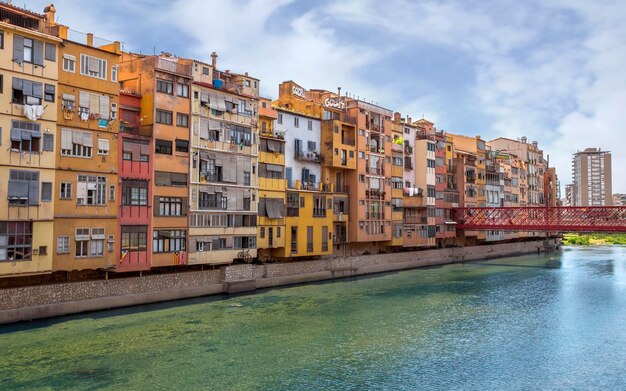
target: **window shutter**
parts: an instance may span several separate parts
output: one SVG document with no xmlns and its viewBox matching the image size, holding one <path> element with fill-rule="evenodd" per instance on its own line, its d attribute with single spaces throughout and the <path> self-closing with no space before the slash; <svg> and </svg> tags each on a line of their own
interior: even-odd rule
<svg viewBox="0 0 626 391">
<path fill-rule="evenodd" d="M 100 105 L 99 110 L 101 118 L 106 119 L 108 120 L 110 116 L 109 103 L 109 96 L 102 95 L 104 96 L 100 96 Z"/>
<path fill-rule="evenodd" d="M 109 140 L 103 139 L 98 139 L 98 147 L 99 151 L 109 151 Z"/>
<path fill-rule="evenodd" d="M 29 205 L 38 205 L 39 203 L 39 182 L 37 181 L 32 181 L 30 182 L 29 183 Z"/>
<path fill-rule="evenodd" d="M 160 217 L 160 201 L 161 197 L 156 196 L 154 197 L 153 212 L 154 216 L 158 217 L 159 215 Z"/>
<path fill-rule="evenodd" d="M 82 107 L 89 108 L 90 106 L 90 92 L 80 91 L 79 96 L 79 106 Z"/>
<path fill-rule="evenodd" d="M 73 134 L 72 136 L 72 131 L 68 129 L 62 129 L 62 133 L 61 138 L 62 138 L 61 143 L 61 149 L 70 150 L 72 149 L 72 140 Z"/>
<path fill-rule="evenodd" d="M 43 151 L 53 151 L 54 149 L 54 138 L 53 134 L 50 134 L 47 133 L 43 134 Z"/>
<path fill-rule="evenodd" d="M 43 66 L 43 42 L 38 40 L 33 40 L 33 62 L 34 64 Z"/>
<path fill-rule="evenodd" d="M 188 198 L 182 198 L 182 203 L 181 210 L 182 216 L 186 216 L 187 215 L 188 203 Z"/>
<path fill-rule="evenodd" d="M 52 183 L 50 182 L 42 182 L 42 186 L 41 199 L 42 202 L 50 202 L 52 198 Z"/>
<path fill-rule="evenodd" d="M 43 84 L 41 83 L 33 82 L 32 85 L 32 92 L 33 96 L 39 98 L 43 98 Z"/>
<path fill-rule="evenodd" d="M 13 50 L 13 59 L 14 61 L 23 62 L 24 58 L 24 51 L 23 47 L 24 41 L 24 37 L 23 37 L 19 35 L 14 35 Z"/>
<path fill-rule="evenodd" d="M 46 42 L 45 45 L 45 58 L 46 60 L 55 62 L 56 60 L 56 45 Z"/>
</svg>

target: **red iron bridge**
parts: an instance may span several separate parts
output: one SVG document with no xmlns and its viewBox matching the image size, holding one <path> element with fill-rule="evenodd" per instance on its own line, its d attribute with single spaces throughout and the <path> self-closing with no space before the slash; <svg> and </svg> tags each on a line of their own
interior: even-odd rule
<svg viewBox="0 0 626 391">
<path fill-rule="evenodd" d="M 594 206 L 592 207 L 482 207 L 454 208 L 451 212 L 451 219 L 457 223 L 457 229 L 464 230 L 494 230 L 527 231 L 580 232 L 626 232 L 626 206 Z"/>
</svg>

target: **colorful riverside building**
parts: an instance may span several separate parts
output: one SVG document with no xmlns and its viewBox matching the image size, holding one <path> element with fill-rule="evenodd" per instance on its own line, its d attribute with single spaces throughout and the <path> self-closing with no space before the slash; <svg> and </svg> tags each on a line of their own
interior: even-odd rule
<svg viewBox="0 0 626 391">
<path fill-rule="evenodd" d="M 193 66 L 190 177 L 189 235 L 190 233 L 189 264 L 231 264 L 237 257 L 247 261 L 257 257 L 258 119 L 259 80 L 247 75 L 217 70 L 217 53 L 213 53 L 211 65 L 195 60 Z M 262 167 L 258 167 L 260 175 Z"/>
<path fill-rule="evenodd" d="M 312 100 L 305 89 L 292 81 L 280 83 L 278 99 L 273 102 L 273 107 L 277 112 L 277 118 L 274 124 L 274 130 L 285 137 L 285 170 L 284 177 L 287 183 L 285 219 L 285 247 L 271 251 L 277 258 L 306 257 L 328 255 L 332 254 L 333 226 L 334 221 L 333 200 L 330 183 L 322 181 L 322 157 L 321 148 L 326 148 L 322 143 L 322 133 L 321 124 L 322 106 Z M 266 165 L 264 170 L 260 166 L 258 178 L 282 179 L 281 165 Z"/>
<path fill-rule="evenodd" d="M 144 55 L 132 53 L 122 53 L 118 71 L 122 89 L 132 91 L 140 97 L 139 131 L 123 133 L 137 134 L 143 138 L 131 137 L 144 141 L 138 146 L 126 146 L 140 152 L 139 162 L 152 164 L 150 171 L 150 179 L 131 169 L 132 174 L 121 192 L 129 191 L 132 195 L 127 198 L 122 197 L 122 208 L 134 204 L 133 192 L 141 197 L 145 194 L 152 194 L 152 198 L 147 200 L 152 220 L 151 232 L 147 232 L 146 250 L 151 268 L 187 264 L 188 212 L 189 179 L 190 97 L 192 74 L 191 60 L 177 58 L 164 52 L 160 55 Z M 143 231 L 146 226 L 144 219 L 140 221 L 137 229 L 125 228 L 130 226 L 132 219 L 120 226 L 124 240 L 137 241 L 138 251 L 143 251 Z M 119 250 L 120 265 L 125 268 L 125 250 Z M 155 149 L 149 149 L 148 162 L 145 162 L 146 142 Z M 147 193 L 141 189 L 146 185 L 150 186 Z M 136 174 L 140 177 L 141 183 L 135 182 Z M 130 159 L 136 163 L 134 151 Z M 133 144 L 129 135 L 127 143 Z"/>
<path fill-rule="evenodd" d="M 118 173 L 119 177 L 118 194 L 118 234 L 120 246 L 115 270 L 119 272 L 148 270 L 151 266 L 150 258 L 151 246 L 148 235 L 152 232 L 153 168 L 153 155 L 152 125 L 142 125 L 144 119 L 141 112 L 141 94 L 137 91 L 123 88 L 120 92 L 119 120 L 120 126 L 118 145 Z"/>
<path fill-rule="evenodd" d="M 259 216 L 257 222 L 257 258 L 264 261 L 284 256 L 286 244 L 286 218 L 285 213 L 286 191 L 286 180 L 284 176 L 285 168 L 285 133 L 274 129 L 274 124 L 278 117 L 278 113 L 272 106 L 271 100 L 266 98 L 259 98 L 259 160 L 258 164 L 259 172 L 263 172 L 263 176 L 258 176 L 258 208 Z"/>
<path fill-rule="evenodd" d="M 54 24 L 54 7 L 47 7 L 44 15 L 35 13 L 0 2 L 0 127 L 0 144 L 2 148 L 0 155 L 0 177 L 2 181 L 0 188 L 0 276 L 16 276 L 52 272 L 55 253 L 54 227 L 53 222 L 55 203 L 55 180 L 56 152 L 55 139 L 59 138 L 56 121 L 60 102 L 58 91 L 59 54 L 58 49 L 67 33 L 67 27 Z"/>
<path fill-rule="evenodd" d="M 57 244 L 53 264 L 54 271 L 114 269 L 118 259 L 119 246 L 118 225 L 118 163 L 119 99 L 118 66 L 120 54 L 120 43 L 104 41 L 89 34 L 81 34 L 69 30 L 71 39 L 65 40 L 59 48 L 58 68 L 59 72 L 57 125 L 56 156 L 57 163 L 54 212 L 54 234 Z"/>
<path fill-rule="evenodd" d="M 435 184 L 436 198 L 435 202 L 436 210 L 435 218 L 437 247 L 446 247 L 454 244 L 456 236 L 456 223 L 451 220 L 451 209 L 458 206 L 458 192 L 451 182 L 448 182 L 448 176 L 446 160 L 447 151 L 446 138 L 446 134 L 442 131 L 437 131 L 435 135 Z"/>
<path fill-rule="evenodd" d="M 401 113 L 395 112 L 391 126 L 391 150 L 392 154 L 391 161 L 391 201 L 392 239 L 386 245 L 394 249 L 402 248 L 404 242 L 403 238 L 404 234 L 403 222 L 404 218 L 404 154 L 405 147 L 404 130 L 404 119 L 401 118 Z"/>
</svg>

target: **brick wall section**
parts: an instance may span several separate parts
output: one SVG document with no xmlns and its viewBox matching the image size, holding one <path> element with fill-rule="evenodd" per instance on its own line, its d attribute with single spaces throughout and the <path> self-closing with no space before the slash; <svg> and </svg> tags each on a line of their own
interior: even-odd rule
<svg viewBox="0 0 626 391">
<path fill-rule="evenodd" d="M 491 258 L 536 252 L 544 249 L 544 241 L 532 242 L 512 243 L 410 252 L 355 256 L 351 257 L 331 257 L 324 259 L 308 261 L 259 265 L 230 265 L 217 270 L 199 271 L 104 280 L 100 280 L 0 289 L 0 311 L 28 307 L 42 306 L 86 300 L 189 288 L 195 288 L 246 280 L 256 280 L 295 276 L 303 276 L 302 280 L 306 282 L 306 274 L 352 269 L 356 275 L 366 273 L 368 269 L 375 271 L 384 271 L 386 264 L 390 270 L 395 270 L 394 264 L 411 263 L 405 267 L 423 266 Z"/>
</svg>

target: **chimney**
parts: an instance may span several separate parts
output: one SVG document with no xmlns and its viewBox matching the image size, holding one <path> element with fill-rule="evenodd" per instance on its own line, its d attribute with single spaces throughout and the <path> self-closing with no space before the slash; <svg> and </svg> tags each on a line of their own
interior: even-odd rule
<svg viewBox="0 0 626 391">
<path fill-rule="evenodd" d="M 341 95 L 341 87 L 337 87 L 338 93 L 339 98 Z"/>
<path fill-rule="evenodd" d="M 534 148 L 538 148 L 538 143 L 537 141 L 533 141 L 532 144 Z"/>
<path fill-rule="evenodd" d="M 408 124 L 412 124 L 412 120 L 411 117 L 407 115 L 406 120 Z"/>
<path fill-rule="evenodd" d="M 521 139 L 522 144 L 526 144 L 527 142 L 527 137 L 523 136 Z"/>
<path fill-rule="evenodd" d="M 399 112 L 395 112 L 394 115 L 394 122 L 396 123 L 400 123 L 401 114 Z"/>
<path fill-rule="evenodd" d="M 216 52 L 212 52 L 211 55 L 212 60 L 211 64 L 213 68 L 213 69 L 217 69 L 217 58 L 218 56 Z"/>
<path fill-rule="evenodd" d="M 52 26 L 56 25 L 55 24 L 55 15 L 56 9 L 53 4 L 48 4 L 44 9 L 45 18 L 48 23 Z"/>
</svg>

